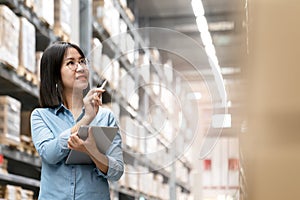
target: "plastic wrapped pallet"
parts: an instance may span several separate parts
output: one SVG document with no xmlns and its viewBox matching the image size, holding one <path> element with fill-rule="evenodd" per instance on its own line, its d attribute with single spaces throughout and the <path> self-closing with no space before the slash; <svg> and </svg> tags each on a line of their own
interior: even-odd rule
<svg viewBox="0 0 300 200">
<path fill-rule="evenodd" d="M 95 72 L 99 74 L 97 75 L 101 75 L 101 71 L 102 59 L 102 49 L 103 47 L 101 41 L 97 38 L 93 38 L 92 43 L 91 60 L 92 58 L 92 67 Z"/>
<path fill-rule="evenodd" d="M 35 0 L 35 2 L 34 11 L 41 20 L 48 24 L 50 28 L 53 28 L 54 24 L 54 0 Z"/>
<path fill-rule="evenodd" d="M 19 19 L 8 7 L 4 5 L 0 5 L 0 61 L 1 61 L 16 69 L 18 68 L 19 58 L 18 60 L 19 41 L 19 37 L 20 23 Z"/>
<path fill-rule="evenodd" d="M 26 18 L 22 17 L 20 17 L 20 22 L 19 49 L 19 67 L 24 68 L 35 74 L 36 72 L 36 67 L 35 62 L 36 62 L 35 58 L 36 42 L 35 34 L 36 34 L 35 28 L 33 24 L 29 22 Z"/>
<path fill-rule="evenodd" d="M 126 131 L 126 143 L 134 152 L 138 151 L 138 142 L 139 136 L 137 132 L 137 122 L 129 117 L 127 118 Z"/>
<path fill-rule="evenodd" d="M 107 1 L 106 1 L 104 5 L 104 8 L 103 25 L 109 34 L 112 36 L 120 33 L 120 27 L 119 25 L 120 15 L 119 11 L 115 8 L 111 2 Z"/>
<path fill-rule="evenodd" d="M 123 8 L 126 8 L 127 6 L 127 0 L 120 0 L 120 3 Z"/>
<path fill-rule="evenodd" d="M 0 96 L 0 140 L 2 144 L 4 143 L 14 145 L 18 145 L 20 142 L 20 123 L 21 119 L 20 115 L 21 105 L 20 101 L 9 96 Z"/>
<path fill-rule="evenodd" d="M 138 63 L 138 65 L 140 73 L 142 76 L 145 82 L 148 83 L 150 82 L 150 62 L 148 56 L 145 54 L 139 54 Z"/>
<path fill-rule="evenodd" d="M 128 181 L 127 184 L 129 188 L 135 190 L 139 190 L 139 184 L 138 186 L 139 177 L 139 173 L 136 173 L 136 169 L 133 166 L 129 165 L 128 164 L 127 180 L 125 181 Z"/>
<path fill-rule="evenodd" d="M 118 89 L 119 85 L 120 73 L 120 65 L 118 61 L 117 60 L 113 60 L 112 71 L 112 78 L 111 87 L 114 89 Z"/>
<path fill-rule="evenodd" d="M 93 0 L 93 15 L 96 21 L 101 25 L 103 25 L 103 19 L 105 10 L 104 7 L 104 0 Z"/>
<path fill-rule="evenodd" d="M 54 11 L 55 9 L 54 18 L 54 30 L 55 34 L 66 39 L 70 38 L 71 30 L 71 0 L 54 0 Z"/>
<path fill-rule="evenodd" d="M 10 185 L 6 185 L 5 194 L 5 199 L 10 199 L 8 200 L 12 199 L 17 200 L 22 199 L 21 196 L 21 189 L 23 189 L 19 186 Z"/>
<path fill-rule="evenodd" d="M 132 63 L 134 62 L 135 46 L 135 42 L 132 36 L 128 33 L 126 35 L 126 45 L 127 50 L 126 52 L 127 58 L 131 64 Z"/>
<path fill-rule="evenodd" d="M 35 4 L 35 1 L 33 0 L 24 0 L 25 7 L 26 6 L 29 8 L 33 9 Z"/>
<path fill-rule="evenodd" d="M 24 200 L 29 200 L 33 199 L 34 192 L 30 190 L 24 189 L 22 187 L 21 192 L 21 199 Z"/>
</svg>

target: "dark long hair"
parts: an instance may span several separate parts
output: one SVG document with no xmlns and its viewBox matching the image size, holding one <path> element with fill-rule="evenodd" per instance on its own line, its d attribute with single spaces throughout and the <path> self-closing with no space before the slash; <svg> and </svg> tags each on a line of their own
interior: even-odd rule
<svg viewBox="0 0 300 200">
<path fill-rule="evenodd" d="M 43 53 L 41 60 L 40 67 L 40 84 L 39 91 L 40 99 L 39 97 L 40 102 L 40 106 L 44 108 L 48 107 L 50 108 L 54 108 L 61 104 L 63 100 L 62 93 L 62 86 L 61 69 L 62 63 L 65 53 L 68 48 L 75 48 L 83 58 L 85 58 L 84 54 L 80 48 L 80 47 L 75 44 L 70 43 L 66 42 L 55 42 L 48 47 Z"/>
</svg>

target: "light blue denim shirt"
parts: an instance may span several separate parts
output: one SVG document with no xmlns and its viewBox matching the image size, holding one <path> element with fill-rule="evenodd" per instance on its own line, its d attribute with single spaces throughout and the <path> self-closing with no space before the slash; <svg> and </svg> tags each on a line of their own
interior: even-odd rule
<svg viewBox="0 0 300 200">
<path fill-rule="evenodd" d="M 67 146 L 67 142 L 71 132 L 71 127 L 75 125 L 76 121 L 80 120 L 84 114 L 84 108 L 78 120 L 74 120 L 72 113 L 62 105 L 54 109 L 50 108 L 35 108 L 31 114 L 31 120 L 32 140 L 42 160 L 39 200 L 106 200 L 110 199 L 110 194 L 108 181 L 118 181 L 123 173 L 124 167 L 121 136 L 119 132 L 115 137 L 110 147 L 106 153 L 109 162 L 109 166 L 107 174 L 103 174 L 94 164 L 86 165 L 69 165 L 65 164 L 66 157 L 70 151 Z M 112 112 L 108 109 L 100 108 L 98 113 L 90 125 L 107 126 L 117 126 L 116 120 Z"/>
</svg>

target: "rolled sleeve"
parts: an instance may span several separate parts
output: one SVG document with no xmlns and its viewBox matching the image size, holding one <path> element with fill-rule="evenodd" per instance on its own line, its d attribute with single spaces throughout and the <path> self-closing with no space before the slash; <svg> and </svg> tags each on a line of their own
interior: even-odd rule
<svg viewBox="0 0 300 200">
<path fill-rule="evenodd" d="M 108 170 L 106 174 L 104 173 L 100 170 L 96 168 L 95 171 L 98 175 L 103 177 L 110 181 L 116 181 L 120 179 L 123 174 L 124 170 L 123 152 L 122 147 L 122 139 L 120 133 L 120 131 L 118 131 L 109 148 L 106 152 L 105 154 L 108 159 Z M 114 115 L 110 110 L 105 108 L 101 108 L 100 112 L 98 112 L 98 115 L 91 124 L 92 125 L 103 126 L 118 127 L 116 119 Z"/>
<path fill-rule="evenodd" d="M 108 160 L 108 170 L 107 174 L 105 174 L 100 170 L 97 168 L 95 168 L 96 173 L 100 176 L 102 176 L 107 179 L 111 181 L 118 181 L 121 177 L 124 171 L 123 164 L 114 159 L 114 158 L 107 156 Z"/>
</svg>

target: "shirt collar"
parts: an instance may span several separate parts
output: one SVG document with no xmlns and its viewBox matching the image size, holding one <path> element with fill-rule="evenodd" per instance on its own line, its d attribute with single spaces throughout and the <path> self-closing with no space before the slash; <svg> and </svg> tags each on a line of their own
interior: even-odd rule
<svg viewBox="0 0 300 200">
<path fill-rule="evenodd" d="M 63 109 L 67 109 L 66 108 L 62 103 L 60 105 L 55 108 L 54 112 L 57 116 L 57 113 Z"/>
</svg>

